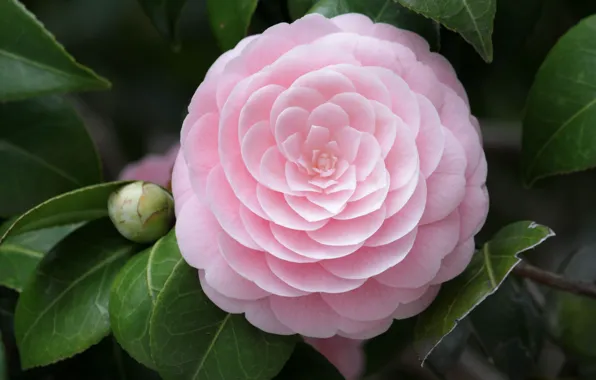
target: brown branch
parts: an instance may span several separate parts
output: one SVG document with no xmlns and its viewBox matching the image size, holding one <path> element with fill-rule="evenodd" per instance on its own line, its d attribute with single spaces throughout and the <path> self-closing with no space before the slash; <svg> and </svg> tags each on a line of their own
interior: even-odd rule
<svg viewBox="0 0 596 380">
<path fill-rule="evenodd" d="M 546 271 L 531 265 L 524 262 L 522 262 L 512 270 L 514 274 L 531 280 L 538 283 L 548 286 L 552 288 L 596 299 L 596 286 L 587 282 L 569 280 L 558 274 Z"/>
</svg>

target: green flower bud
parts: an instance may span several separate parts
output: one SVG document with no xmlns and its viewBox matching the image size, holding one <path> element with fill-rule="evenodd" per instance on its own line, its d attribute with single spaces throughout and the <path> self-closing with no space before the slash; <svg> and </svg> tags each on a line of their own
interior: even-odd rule
<svg viewBox="0 0 596 380">
<path fill-rule="evenodd" d="M 168 233 L 174 223 L 174 203 L 172 195 L 161 187 L 155 184 L 142 181 L 138 181 L 127 185 L 112 193 L 108 200 L 108 210 L 109 216 L 118 231 L 129 240 L 140 243 L 149 243 L 157 240 Z"/>
</svg>

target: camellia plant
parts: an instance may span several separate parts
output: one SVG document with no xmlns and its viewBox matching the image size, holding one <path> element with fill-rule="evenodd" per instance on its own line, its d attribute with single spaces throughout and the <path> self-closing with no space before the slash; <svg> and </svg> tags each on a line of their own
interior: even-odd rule
<svg viewBox="0 0 596 380">
<path fill-rule="evenodd" d="M 593 167 L 596 161 L 596 6 L 584 0 L 451 0 L 171 0 L 107 1 L 0 0 L 0 379 L 163 379 L 168 380 L 371 379 L 554 380 L 595 378 L 596 259 L 593 253 Z"/>
</svg>

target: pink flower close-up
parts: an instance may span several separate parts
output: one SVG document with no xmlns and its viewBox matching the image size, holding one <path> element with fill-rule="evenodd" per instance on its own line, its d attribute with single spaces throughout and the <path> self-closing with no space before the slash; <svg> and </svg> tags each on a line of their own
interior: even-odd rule
<svg viewBox="0 0 596 380">
<path fill-rule="evenodd" d="M 430 51 L 426 41 L 414 33 L 372 20 L 360 14 L 347 14 L 330 19 L 311 14 L 290 24 L 277 24 L 260 35 L 248 37 L 214 63 L 192 99 L 181 132 L 181 148 L 174 167 L 172 185 L 177 217 L 176 234 L 181 252 L 188 264 L 196 268 L 204 291 L 215 304 L 229 313 L 244 313 L 249 322 L 264 331 L 277 334 L 298 334 L 315 338 L 341 337 L 365 340 L 385 332 L 394 319 L 409 318 L 425 310 L 435 298 L 441 284 L 463 272 L 474 252 L 474 236 L 484 223 L 488 210 L 488 195 L 485 185 L 487 167 L 477 120 L 471 115 L 466 93 L 447 59 Z"/>
<path fill-rule="evenodd" d="M 364 341 L 345 338 L 340 336 L 323 339 L 313 338 L 306 338 L 305 342 L 309 344 L 327 358 L 329 362 L 333 364 L 346 380 L 352 380 L 360 378 L 363 373 L 365 364 L 365 356 L 363 348 Z"/>
<path fill-rule="evenodd" d="M 119 175 L 119 180 L 140 180 L 154 183 L 166 188 L 170 187 L 173 167 L 180 147 L 177 143 L 164 154 L 151 154 L 144 157 L 138 161 L 129 164 L 123 168 Z"/>
</svg>

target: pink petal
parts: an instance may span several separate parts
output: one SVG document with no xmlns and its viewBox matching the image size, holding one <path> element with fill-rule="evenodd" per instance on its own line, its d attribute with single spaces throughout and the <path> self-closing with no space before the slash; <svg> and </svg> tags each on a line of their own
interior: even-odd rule
<svg viewBox="0 0 596 380">
<path fill-rule="evenodd" d="M 471 175 L 467 177 L 468 181 L 467 186 L 481 186 L 485 184 L 487 176 L 487 164 L 486 157 L 484 153 L 481 154 L 480 162 L 476 168 Z"/>
<path fill-rule="evenodd" d="M 248 301 L 231 298 L 225 296 L 218 292 L 209 285 L 205 279 L 205 271 L 199 270 L 198 276 L 200 280 L 202 290 L 213 303 L 221 309 L 229 313 L 242 313 L 250 302 Z"/>
<path fill-rule="evenodd" d="M 358 321 L 376 321 L 390 317 L 405 299 L 411 298 L 413 293 L 417 298 L 423 295 L 424 289 L 413 289 L 398 289 L 386 286 L 372 279 L 367 281 L 360 287 L 349 292 L 338 294 L 321 294 L 324 301 L 328 304 L 339 314 L 344 317 Z"/>
<path fill-rule="evenodd" d="M 360 94 L 353 92 L 348 93 L 343 93 L 336 95 L 330 99 L 330 102 L 339 106 L 348 114 L 349 120 L 349 126 L 364 133 L 374 133 L 375 129 L 375 113 L 370 101 Z"/>
<path fill-rule="evenodd" d="M 360 143 L 361 139 L 362 133 L 350 127 L 345 127 L 336 132 L 334 136 L 335 141 L 337 141 L 342 156 L 348 163 L 352 163 L 356 157 Z"/>
<path fill-rule="evenodd" d="M 409 54 L 413 59 L 413 54 L 405 47 L 371 37 L 365 36 L 356 36 L 356 44 L 354 48 L 354 56 L 358 59 L 362 66 L 373 67 L 382 67 L 390 70 L 399 75 L 401 74 L 403 65 L 398 57 L 398 50 L 403 50 L 402 55 Z"/>
<path fill-rule="evenodd" d="M 402 209 L 407 203 L 410 199 L 414 193 L 417 187 L 419 179 L 423 178 L 420 173 L 419 175 L 415 175 L 409 180 L 407 184 L 395 190 L 388 192 L 385 204 L 387 209 L 387 216 L 388 218 L 394 215 Z"/>
<path fill-rule="evenodd" d="M 361 244 L 345 246 L 328 246 L 320 244 L 309 237 L 306 232 L 302 231 L 293 230 L 281 227 L 274 224 L 271 224 L 270 228 L 276 240 L 289 249 L 301 255 L 315 259 L 322 259 L 342 257 L 351 254 L 361 247 Z"/>
<path fill-rule="evenodd" d="M 207 176 L 213 167 L 219 163 L 218 146 L 218 115 L 209 113 L 203 116 L 190 128 L 181 149 L 184 154 L 185 161 L 192 174 L 189 177 L 194 190 L 200 196 L 204 196 L 205 192 Z"/>
<path fill-rule="evenodd" d="M 430 101 L 425 97 L 421 95 L 417 95 L 420 111 L 421 119 L 420 130 L 416 139 L 416 143 L 420 159 L 420 169 L 427 179 L 430 175 L 436 169 L 443 154 L 446 137 L 440 119 L 436 110 Z"/>
<path fill-rule="evenodd" d="M 466 240 L 480 231 L 487 217 L 489 206 L 489 199 L 488 192 L 485 186 L 478 187 L 474 186 L 466 187 L 466 192 L 463 200 L 459 208 L 462 219 L 462 225 L 460 233 L 460 241 Z"/>
<path fill-rule="evenodd" d="M 315 262 L 319 260 L 300 255 L 282 245 L 276 240 L 271 231 L 270 222 L 259 217 L 243 206 L 240 210 L 240 214 L 242 221 L 245 226 L 248 233 L 259 246 L 266 252 L 280 259 L 292 262 L 301 263 Z"/>
<path fill-rule="evenodd" d="M 177 214 L 177 223 L 175 232 L 180 251 L 183 257 L 188 264 L 196 268 L 203 269 L 207 268 L 219 254 L 217 244 L 217 237 L 222 231 L 221 227 L 207 206 L 199 201 L 195 196 L 191 196 L 189 200 L 182 206 Z"/>
<path fill-rule="evenodd" d="M 362 14 L 356 13 L 350 13 L 348 14 L 343 14 L 332 18 L 331 21 L 345 32 L 350 32 L 362 35 L 366 35 L 374 25 L 372 21 L 366 16 Z"/>
<path fill-rule="evenodd" d="M 306 263 L 298 264 L 285 261 L 276 258 L 272 256 L 266 256 L 267 262 L 273 273 L 284 282 L 297 289 L 308 292 L 342 293 L 354 289 L 362 285 L 365 280 L 356 280 L 340 278 L 328 272 L 318 263 Z"/>
<path fill-rule="evenodd" d="M 375 277 L 379 281 L 388 286 L 404 288 L 417 288 L 425 285 L 431 281 L 440 269 L 441 261 L 456 245 L 458 241 L 458 233 L 460 225 L 460 219 L 457 210 L 447 218 L 429 225 L 419 227 L 416 242 L 404 260 L 393 267 Z"/>
<path fill-rule="evenodd" d="M 281 56 L 295 46 L 295 43 L 291 40 L 282 35 L 268 33 L 262 35 L 249 43 L 243 51 L 242 50 L 241 60 L 246 68 L 247 73 L 251 74 L 259 71 L 265 67 L 273 63 Z"/>
<path fill-rule="evenodd" d="M 403 260 L 412 248 L 418 231 L 415 229 L 403 237 L 390 244 L 377 247 L 363 247 L 348 256 L 335 259 L 325 260 L 321 261 L 322 266 L 331 273 L 342 278 L 353 279 L 366 279 L 379 274 L 394 266 Z"/>
<path fill-rule="evenodd" d="M 355 189 L 348 189 L 327 194 L 323 193 L 315 193 L 309 194 L 305 197 L 310 202 L 322 208 L 333 215 L 335 215 L 342 211 L 346 206 L 348 201 L 352 195 Z"/>
<path fill-rule="evenodd" d="M 333 246 L 343 246 L 360 244 L 377 232 L 385 220 L 385 207 L 382 208 L 370 214 L 360 217 L 348 220 L 332 220 L 324 226 L 316 230 L 306 232 L 312 239 L 320 243 Z"/>
<path fill-rule="evenodd" d="M 330 134 L 329 130 L 325 127 L 314 124 L 312 124 L 309 131 L 304 145 L 304 149 L 307 155 L 315 149 L 321 149 L 329 142 Z"/>
<path fill-rule="evenodd" d="M 315 230 L 320 228 L 325 225 L 328 221 L 312 222 L 308 222 L 294 211 L 286 202 L 283 194 L 271 190 L 263 186 L 259 185 L 257 188 L 257 197 L 263 209 L 268 216 L 269 220 L 284 227 L 300 230 Z"/>
<path fill-rule="evenodd" d="M 375 234 L 370 237 L 365 243 L 365 245 L 374 247 L 391 243 L 404 236 L 415 228 L 420 220 L 425 208 L 427 192 L 425 180 L 420 176 L 416 189 L 413 195 L 404 207 L 394 215 L 386 219 L 382 225 Z"/>
<path fill-rule="evenodd" d="M 386 158 L 394 144 L 397 136 L 397 125 L 401 122 L 396 115 L 394 115 L 392 111 L 383 104 L 374 101 L 372 102 L 375 112 L 375 130 L 374 134 L 379 144 L 383 158 Z"/>
<path fill-rule="evenodd" d="M 235 272 L 219 254 L 214 259 L 214 260 L 205 271 L 205 280 L 211 287 L 224 296 L 242 300 L 256 300 L 266 297 L 270 294 L 251 282 L 242 277 Z"/>
<path fill-rule="evenodd" d="M 336 335 L 340 316 L 329 307 L 318 294 L 313 294 L 306 296 L 297 298 L 275 297 L 270 298 L 271 309 L 280 322 L 299 334 L 309 337 L 324 338 L 328 338 Z"/>
<path fill-rule="evenodd" d="M 172 172 L 172 193 L 175 194 L 175 201 L 174 203 L 176 215 L 180 214 L 182 208 L 193 195 L 193 190 L 191 186 L 188 169 L 184 157 L 183 153 L 180 149 Z"/>
<path fill-rule="evenodd" d="M 261 184 L 276 192 L 293 193 L 287 182 L 285 174 L 285 158 L 279 151 L 278 146 L 272 146 L 263 154 L 260 164 L 260 173 L 258 179 Z"/>
<path fill-rule="evenodd" d="M 301 171 L 295 163 L 289 161 L 285 163 L 285 176 L 289 187 L 291 191 L 298 193 L 303 192 L 319 192 L 320 190 L 310 183 L 311 177 L 307 174 Z"/>
<path fill-rule="evenodd" d="M 291 329 L 281 323 L 277 318 L 271 309 L 270 300 L 267 298 L 247 304 L 245 315 L 247 320 L 256 327 L 268 333 L 282 335 L 292 335 L 295 333 Z"/>
<path fill-rule="evenodd" d="M 226 178 L 221 165 L 219 165 L 212 170 L 207 180 L 207 191 L 208 203 L 215 217 L 223 229 L 231 236 L 245 246 L 255 249 L 261 249 L 254 241 L 247 232 L 242 222 L 239 214 L 241 205 L 230 186 Z"/>
<path fill-rule="evenodd" d="M 267 254 L 262 252 L 252 250 L 239 244 L 224 233 L 219 235 L 219 250 L 231 268 L 245 278 L 256 283 L 259 287 L 268 292 L 285 297 L 296 297 L 306 294 L 288 285 L 273 274 L 267 263 L 265 258 Z"/>
<path fill-rule="evenodd" d="M 391 96 L 386 88 L 379 78 L 368 70 L 367 68 L 354 66 L 352 65 L 341 64 L 333 66 L 333 70 L 341 73 L 349 79 L 356 89 L 356 92 L 372 102 L 378 102 L 387 107 L 391 107 Z M 345 39 L 344 35 L 340 37 Z"/>
<path fill-rule="evenodd" d="M 382 334 L 388 330 L 393 322 L 393 318 L 387 318 L 382 320 L 371 322 L 365 322 L 355 321 L 345 318 L 340 321 L 340 330 L 337 335 L 351 339 L 357 339 L 361 340 L 370 339 Z"/>
<path fill-rule="evenodd" d="M 328 19 L 318 14 L 309 14 L 295 21 L 292 25 L 292 39 L 298 44 L 308 44 L 319 38 L 328 34 L 336 33 L 342 30 Z"/>
<path fill-rule="evenodd" d="M 438 80 L 432 68 L 420 62 L 418 62 L 408 67 L 407 73 L 405 73 L 402 77 L 407 83 L 413 92 L 424 96 L 429 99 L 437 110 L 442 108 L 444 95 L 446 87 L 440 82 Z"/>
<path fill-rule="evenodd" d="M 254 177 L 249 173 L 243 160 L 240 154 L 239 154 L 222 163 L 227 179 L 235 194 L 242 204 L 249 208 L 253 212 L 263 218 L 268 218 L 262 209 L 256 195 L 257 183 Z"/>
<path fill-rule="evenodd" d="M 438 273 L 432 281 L 432 284 L 440 284 L 450 280 L 461 274 L 471 261 L 474 253 L 474 239 L 471 238 L 461 243 L 450 253 L 442 260 L 441 267 Z"/>
<path fill-rule="evenodd" d="M 390 190 L 395 190 L 405 185 L 419 169 L 419 158 L 417 148 L 415 141 L 415 137 L 409 129 L 402 123 L 397 123 L 395 142 L 385 159 L 386 166 L 391 178 Z"/>
<path fill-rule="evenodd" d="M 288 160 L 295 162 L 299 159 L 302 153 L 302 147 L 304 143 L 304 136 L 298 132 L 291 135 L 282 143 L 280 148 L 281 152 L 285 155 Z"/>
<path fill-rule="evenodd" d="M 337 215 L 334 219 L 342 220 L 351 219 L 366 215 L 379 210 L 383 205 L 387 197 L 389 186 L 385 186 L 370 194 L 358 200 L 348 202 L 346 208 Z M 386 174 L 386 182 L 389 183 L 389 178 Z"/>
<path fill-rule="evenodd" d="M 354 161 L 354 164 L 356 168 L 356 177 L 358 181 L 362 181 L 371 174 L 378 161 L 382 159 L 380 146 L 374 136 L 369 134 L 362 134 L 360 143 L 357 155 Z"/>
<path fill-rule="evenodd" d="M 440 286 L 431 286 L 422 297 L 410 303 L 404 304 L 399 305 L 398 307 L 392 315 L 393 318 L 398 319 L 404 319 L 412 317 L 420 313 L 430 306 L 430 305 L 437 295 L 440 289 Z"/>
<path fill-rule="evenodd" d="M 284 141 L 287 137 L 294 133 L 302 131 L 305 137 L 309 127 L 306 122 L 309 113 L 318 106 L 324 103 L 325 100 L 322 95 L 313 89 L 302 87 L 292 87 L 281 93 L 275 101 L 271 109 L 270 120 L 271 126 L 275 126 L 281 114 L 288 109 L 292 109 L 296 108 L 306 112 L 306 116 L 302 115 L 297 115 L 287 116 L 289 123 L 293 117 L 300 117 L 305 123 L 298 123 L 298 130 L 292 130 L 291 125 L 284 129 L 283 138 L 278 137 L 278 141 Z M 279 135 L 276 132 L 276 137 Z"/>
<path fill-rule="evenodd" d="M 457 78 L 456 72 L 446 58 L 439 54 L 432 52 L 425 56 L 422 62 L 433 70 L 439 81 L 454 90 L 457 95 L 468 105 L 469 105 L 467 94 L 462 84 Z"/>
<path fill-rule="evenodd" d="M 289 206 L 307 221 L 312 222 L 322 221 L 334 216 L 335 214 L 330 212 L 323 208 L 314 204 L 304 197 L 298 196 L 284 195 L 285 198 Z"/>
<path fill-rule="evenodd" d="M 349 125 L 349 118 L 347 113 L 339 106 L 331 103 L 324 103 L 313 110 L 308 119 L 308 124 L 311 125 L 327 128 L 331 134 L 335 134 L 338 131 Z"/>
<path fill-rule="evenodd" d="M 361 376 L 364 370 L 365 358 L 363 347 L 363 340 L 350 339 L 339 336 L 334 336 L 326 339 L 305 338 L 305 342 L 311 345 L 328 359 L 340 372 L 347 380 L 355 380 Z"/>
<path fill-rule="evenodd" d="M 260 178 L 261 162 L 267 150 L 276 144 L 274 139 L 271 134 L 268 121 L 262 121 L 252 126 L 247 132 L 242 140 L 241 147 L 241 152 L 242 158 L 245 163 L 248 170 L 257 181 Z"/>
<path fill-rule="evenodd" d="M 307 73 L 296 80 L 292 85 L 292 87 L 302 87 L 311 88 L 317 91 L 326 99 L 331 99 L 334 95 L 346 92 L 352 92 L 356 90 L 349 79 L 343 75 L 330 69 L 322 69 L 320 70 L 314 71 Z"/>
<path fill-rule="evenodd" d="M 289 107 L 282 111 L 272 125 L 275 131 L 275 140 L 280 144 L 293 135 L 297 133 L 307 136 L 309 129 L 310 129 L 308 120 L 309 116 L 308 111 L 302 108 L 294 107 Z"/>
<path fill-rule="evenodd" d="M 356 189 L 354 193 L 350 199 L 350 203 L 351 202 L 357 201 L 381 189 L 385 188 L 389 189 L 389 174 L 385 167 L 385 164 L 383 160 L 378 160 L 371 174 L 363 181 L 358 183 Z"/>
<path fill-rule="evenodd" d="M 241 142 L 250 127 L 257 123 L 265 120 L 270 122 L 270 114 L 274 103 L 281 93 L 285 90 L 283 87 L 276 85 L 269 85 L 259 89 L 249 97 L 245 104 L 244 104 L 240 113 L 238 127 L 239 139 Z"/>
</svg>

